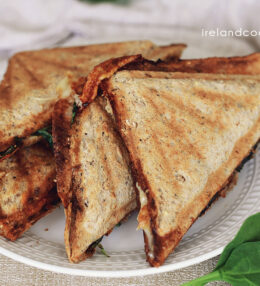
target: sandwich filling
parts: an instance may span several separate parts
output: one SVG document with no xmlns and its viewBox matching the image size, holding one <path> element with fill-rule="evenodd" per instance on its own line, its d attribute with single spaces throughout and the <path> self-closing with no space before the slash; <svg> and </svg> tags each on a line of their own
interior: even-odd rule
<svg viewBox="0 0 260 286">
<path fill-rule="evenodd" d="M 52 127 L 48 126 L 38 130 L 29 136 L 25 138 L 23 138 L 15 137 L 15 144 L 14 144 L 10 146 L 5 150 L 1 152 L 0 153 L 0 161 L 7 158 L 11 156 L 22 147 L 27 147 L 31 146 L 35 144 L 43 139 L 47 141 L 52 149 L 53 145 L 51 132 L 51 128 Z"/>
<path fill-rule="evenodd" d="M 144 231 L 144 235 L 146 236 L 148 248 L 148 255 L 150 258 L 154 258 L 154 249 L 153 245 L 154 245 L 153 241 L 153 237 L 151 229 L 150 220 L 147 206 L 148 204 L 147 196 L 146 194 L 139 185 L 137 181 L 136 186 L 139 194 L 140 210 L 138 216 L 138 223 L 139 221 L 138 228 L 136 229 L 141 229 Z"/>
</svg>

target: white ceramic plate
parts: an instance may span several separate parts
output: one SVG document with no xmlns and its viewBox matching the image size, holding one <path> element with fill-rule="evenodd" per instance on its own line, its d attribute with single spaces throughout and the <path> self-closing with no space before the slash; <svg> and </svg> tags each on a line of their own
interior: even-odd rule
<svg viewBox="0 0 260 286">
<path fill-rule="evenodd" d="M 245 219 L 260 210 L 260 151 L 255 157 L 246 164 L 240 174 L 238 182 L 234 189 L 228 193 L 225 199 L 221 198 L 209 209 L 205 215 L 198 219 L 185 236 L 177 248 L 160 268 L 151 268 L 145 260 L 142 232 L 137 230 L 136 213 L 124 224 L 114 230 L 109 237 L 103 239 L 102 243 L 110 257 L 108 258 L 98 252 L 91 258 L 78 264 L 69 263 L 66 256 L 63 239 L 64 223 L 64 213 L 61 207 L 37 223 L 16 242 L 10 242 L 0 237 L 0 253 L 21 262 L 47 270 L 74 275 L 105 277 L 121 277 L 153 274 L 177 269 L 198 263 L 220 254 L 224 247 L 234 236 Z M 191 44 L 192 35 L 188 33 L 185 38 L 183 33 L 181 40 L 176 36 L 176 42 L 190 42 L 191 48 L 186 53 L 187 57 L 218 55 L 225 55 L 228 47 L 233 47 L 233 54 L 238 55 L 252 52 L 248 44 L 235 41 L 224 43 L 222 51 L 216 48 L 215 44 L 209 45 L 204 45 L 204 48 L 199 47 L 197 39 Z M 174 42 L 161 37 L 157 42 L 161 43 Z M 150 38 L 155 41 L 154 37 Z"/>
<path fill-rule="evenodd" d="M 220 254 L 224 247 L 234 236 L 244 220 L 250 215 L 260 211 L 260 152 L 258 152 L 255 157 L 246 164 L 240 174 L 238 183 L 234 189 L 228 193 L 225 199 L 221 198 L 207 211 L 205 215 L 198 219 L 185 236 L 173 254 L 169 256 L 164 265 L 159 268 L 151 268 L 145 261 L 145 256 L 143 248 L 143 240 L 141 231 L 136 231 L 136 215 L 134 215 L 124 224 L 114 230 L 109 237 L 103 239 L 102 243 L 110 257 L 108 258 L 97 252 L 92 258 L 77 264 L 70 264 L 66 257 L 63 240 L 64 216 L 62 208 L 58 209 L 37 223 L 19 239 L 15 242 L 10 242 L 3 238 L 0 238 L 0 253 L 19 261 L 33 266 L 47 270 L 76 275 L 104 277 L 118 277 L 142 275 L 158 273 L 177 269 L 201 262 L 205 260 Z"/>
</svg>

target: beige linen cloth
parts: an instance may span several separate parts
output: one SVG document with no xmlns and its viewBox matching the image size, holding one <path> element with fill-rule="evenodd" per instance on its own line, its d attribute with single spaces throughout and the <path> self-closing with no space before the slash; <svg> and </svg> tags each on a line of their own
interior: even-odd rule
<svg viewBox="0 0 260 286">
<path fill-rule="evenodd" d="M 54 46 L 62 44 L 71 45 L 130 40 L 150 39 L 159 44 L 167 44 L 171 42 L 183 42 L 188 44 L 188 48 L 182 57 L 187 58 L 218 56 L 244 55 L 259 50 L 260 44 L 260 37 L 236 38 L 202 37 L 201 29 L 220 28 L 237 29 L 241 28 L 256 29 L 260 27 L 259 7 L 259 1 L 221 0 L 198 0 L 194 1 L 172 0 L 132 0 L 129 7 L 123 6 L 114 6 L 110 4 L 91 5 L 73 0 L 26 0 L 22 1 L 16 0 L 9 1 L 0 0 L 0 79 L 6 66 L 8 56 L 19 50 Z M 177 271 L 141 277 L 121 278 L 97 278 L 73 276 L 46 271 L 31 267 L 0 255 L 0 286 L 24 285 L 29 286 L 60 286 L 109 285 L 113 286 L 158 285 L 162 286 L 167 285 L 175 286 L 203 275 L 213 270 L 218 260 L 218 256 L 203 262 Z M 224 282 L 214 282 L 208 285 L 230 285 Z"/>
<path fill-rule="evenodd" d="M 158 285 L 163 286 L 169 285 L 170 286 L 178 286 L 185 282 L 203 275 L 213 270 L 218 260 L 218 257 L 200 263 L 180 270 L 161 274 L 151 275 L 140 277 L 118 278 L 97 278 L 74 276 L 54 273 L 49 271 L 45 271 L 22 264 L 0 255 L 0 270 L 1 268 L 0 283 L 1 286 L 18 286 L 22 285 L 27 286 L 104 286 L 143 286 L 141 285 L 150 286 L 154 286 Z M 222 281 L 209 283 L 208 285 L 215 285 L 219 286 L 224 285 L 230 285 Z"/>
</svg>

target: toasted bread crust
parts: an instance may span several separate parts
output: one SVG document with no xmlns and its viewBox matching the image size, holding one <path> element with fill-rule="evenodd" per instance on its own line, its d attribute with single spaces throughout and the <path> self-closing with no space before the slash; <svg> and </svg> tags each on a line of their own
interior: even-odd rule
<svg viewBox="0 0 260 286">
<path fill-rule="evenodd" d="M 55 115 L 53 118 L 55 155 L 57 164 L 57 178 L 58 192 L 64 203 L 66 218 L 65 235 L 64 233 L 66 250 L 70 261 L 76 263 L 85 259 L 93 255 L 95 251 L 94 247 L 91 247 L 87 233 L 88 229 L 85 229 L 83 224 L 88 222 L 88 217 L 86 213 L 96 199 L 91 192 L 90 188 L 94 188 L 91 184 L 91 177 L 87 178 L 91 175 L 92 162 L 87 171 L 87 175 L 84 174 L 84 162 L 93 159 L 93 154 L 87 152 L 88 156 L 83 158 L 81 148 L 83 137 L 82 133 L 86 135 L 89 129 L 84 129 L 84 123 L 87 119 L 92 120 L 92 124 L 96 124 L 95 119 L 91 119 L 95 115 L 98 119 L 101 116 L 105 117 L 96 128 L 96 132 L 100 134 L 106 134 L 115 140 L 114 145 L 121 149 L 120 153 L 125 154 L 121 158 L 127 160 L 126 151 L 120 144 L 120 139 L 117 134 L 113 129 L 113 125 L 112 118 L 106 117 L 107 116 L 101 104 L 102 101 L 100 97 L 82 112 L 78 113 L 72 126 L 70 117 L 63 116 L 70 113 L 67 111 L 71 109 L 73 102 L 68 103 L 68 99 L 60 101 L 56 104 L 55 111 Z M 104 224 L 99 231 L 100 226 L 96 225 L 96 229 L 100 232 L 104 228 L 106 232 L 101 232 L 100 236 L 95 239 L 97 239 L 106 234 L 110 233 L 114 226 L 136 208 L 136 202 L 135 197 L 128 189 L 125 195 L 121 193 L 115 186 L 120 186 L 121 180 L 116 177 L 113 171 L 110 175 L 110 166 L 106 166 L 107 161 L 104 159 L 102 168 L 107 172 L 107 175 L 112 183 L 104 189 L 104 198 L 108 197 L 106 188 L 112 193 L 111 200 L 115 200 L 116 197 L 125 198 L 125 203 L 116 198 L 116 204 L 109 201 L 109 217 L 104 216 Z M 63 127 L 68 128 L 69 132 L 63 138 L 59 134 Z M 121 172 L 116 174 L 122 177 L 121 173 L 126 172 L 124 163 Z M 95 214 L 95 210 L 89 210 L 89 216 Z M 105 212 L 106 204 L 102 202 L 103 213 Z M 118 163 L 115 162 L 116 170 L 119 170 Z M 95 145 L 101 146 L 98 140 Z M 115 150 L 111 149 L 111 154 L 115 153 Z M 101 192 L 97 188 L 95 193 Z M 85 204 L 87 194 L 87 206 Z M 63 144 L 61 140 L 68 143 Z M 109 164 L 111 159 L 108 158 Z M 56 124 L 60 124 L 58 128 Z M 102 157 L 102 153 L 98 156 Z M 108 224 L 105 220 L 109 220 Z M 79 132 L 82 135 L 78 136 Z M 88 189 L 84 190 L 87 186 Z M 99 202 L 97 201 L 97 207 Z"/>
<path fill-rule="evenodd" d="M 206 73 L 229 74 L 236 74 L 253 75 L 260 74 L 260 53 L 256 53 L 245 56 L 224 58 L 226 57 L 216 57 L 200 59 L 196 59 L 186 60 L 176 59 L 166 62 L 162 61 L 158 61 L 154 62 L 149 60 L 144 59 L 139 62 L 134 62 L 125 66 L 120 70 L 130 70 L 153 71 L 175 72 L 196 73 Z"/>
<path fill-rule="evenodd" d="M 57 167 L 57 177 L 58 193 L 64 203 L 66 218 L 65 235 L 64 233 L 66 250 L 70 261 L 75 263 L 85 259 L 93 254 L 95 250 L 91 245 L 97 239 L 110 232 L 114 226 L 136 208 L 136 200 L 133 191 L 133 186 L 131 177 L 128 173 L 128 163 L 126 151 L 122 144 L 121 138 L 115 130 L 112 116 L 106 110 L 102 98 L 97 98 L 92 104 L 91 102 L 97 95 L 99 82 L 104 78 L 108 77 L 120 67 L 130 61 L 142 58 L 139 56 L 132 56 L 116 59 L 112 59 L 98 66 L 89 74 L 87 83 L 84 88 L 84 91 L 87 96 L 87 102 L 88 106 L 78 111 L 72 125 L 72 108 L 74 100 L 72 97 L 58 101 L 55 106 L 53 118 L 54 148 Z M 97 234 L 85 227 L 85 224 L 93 224 L 93 218 L 90 218 L 97 212 L 93 208 L 93 202 L 97 202 L 95 208 L 100 207 L 103 211 L 108 213 L 102 217 L 102 225 L 95 226 Z M 77 84 L 72 85 L 75 91 L 81 91 L 82 87 L 82 83 L 80 79 Z M 108 199 L 108 204 L 104 199 L 101 203 L 98 198 L 101 190 L 103 190 L 103 197 Z M 95 145 L 96 151 L 93 145 L 92 140 L 87 133 L 91 133 L 97 141 Z M 109 156 L 105 154 L 106 145 L 111 148 Z M 111 155 L 114 160 L 115 171 L 111 167 Z M 101 170 L 105 171 L 103 175 L 97 174 L 94 172 Z M 96 188 L 89 182 L 95 178 Z M 97 155 L 92 162 L 88 165 L 88 160 L 93 159 L 93 154 Z M 107 137 L 107 142 L 102 140 L 105 133 Z M 93 164 L 101 164 L 100 167 L 93 167 Z M 93 210 L 89 209 L 89 201 Z M 89 124 L 93 124 L 94 131 L 92 128 Z M 87 173 L 85 169 L 86 165 L 88 166 Z M 87 151 L 87 156 L 82 154 Z M 124 186 L 120 185 L 124 182 Z"/>
<path fill-rule="evenodd" d="M 152 266 L 157 266 L 161 265 L 169 254 L 177 245 L 182 237 L 211 199 L 217 192 L 227 185 L 230 179 L 232 173 L 225 177 L 227 175 L 222 171 L 227 169 L 233 172 L 248 154 L 259 138 L 259 120 L 253 125 L 250 131 L 237 141 L 229 158 L 217 171 L 212 174 L 205 187 L 194 200 L 186 204 L 185 208 L 182 212 L 182 216 L 177 217 L 176 227 L 164 235 L 159 235 L 158 216 L 159 211 L 156 203 L 155 195 L 143 170 L 142 164 L 138 156 L 137 145 L 130 133 L 126 133 L 126 128 L 132 128 L 131 121 L 127 123 L 128 118 L 126 114 L 126 108 L 123 103 L 126 93 L 119 98 L 118 90 L 119 86 L 111 84 L 111 79 L 102 84 L 104 91 L 108 96 L 112 105 L 119 131 L 125 142 L 130 153 L 130 157 L 133 163 L 134 168 L 133 172 L 135 180 L 146 194 L 148 200 L 147 207 L 149 215 L 150 224 L 154 240 L 153 244 L 154 248 L 154 257 L 149 256 L 148 240 L 145 234 L 147 259 Z M 204 79 L 217 78 L 215 75 L 190 75 L 178 73 L 175 74 L 177 79 L 190 78 Z M 152 77 L 152 74 L 138 73 L 134 72 L 134 77 L 137 76 L 137 78 Z M 259 80 L 259 76 L 246 77 L 238 76 L 237 79 L 249 79 L 256 80 L 255 85 Z M 190 210 L 196 210 L 197 215 L 190 217 Z M 219 76 L 220 79 L 225 81 L 225 76 Z M 171 75 L 165 75 L 165 78 L 171 78 Z M 126 83 L 127 75 L 122 82 Z M 161 78 L 158 73 L 155 78 Z M 229 78 L 235 79 L 237 77 L 230 76 Z M 127 94 L 132 94 L 129 90 Z M 146 189 L 150 191 L 145 192 Z"/>
<path fill-rule="evenodd" d="M 66 221 L 64 234 L 65 246 L 69 259 L 71 256 L 71 250 L 69 241 L 70 239 L 69 235 L 71 226 L 73 212 L 72 211 L 72 194 L 71 190 L 72 180 L 72 170 L 70 152 L 70 137 L 72 114 L 73 104 L 74 100 L 71 96 L 70 98 L 64 99 L 59 100 L 55 105 L 53 115 L 52 123 L 53 133 L 54 153 L 56 165 L 56 169 L 57 191 L 60 198 L 65 209 Z"/>
<path fill-rule="evenodd" d="M 142 55 L 147 59 L 155 61 L 160 60 L 167 61 L 165 62 L 175 60 L 181 57 L 183 51 L 187 46 L 188 45 L 181 43 L 177 43 L 179 44 L 172 44 L 165 46 L 156 47 L 152 49 L 151 49 L 145 54 Z"/>
<path fill-rule="evenodd" d="M 58 197 L 54 180 L 55 180 L 55 166 L 51 151 L 39 142 L 38 144 L 17 151 L 12 157 L 0 162 L 0 182 L 1 192 L 0 196 L 1 200 L 0 207 L 0 234 L 11 240 L 15 240 L 31 227 L 31 225 L 44 216 L 57 206 L 60 201 Z"/>
<path fill-rule="evenodd" d="M 63 99 L 57 102 L 54 109 L 53 120 L 53 129 L 54 151 L 57 169 L 57 179 L 58 193 L 65 207 L 66 221 L 65 230 L 64 234 L 66 251 L 70 261 L 75 263 L 83 260 L 93 255 L 95 251 L 94 247 L 89 249 L 86 245 L 84 252 L 77 245 L 79 238 L 77 232 L 77 220 L 82 220 L 82 207 L 77 196 L 77 190 L 82 187 L 76 183 L 71 164 L 72 160 L 71 155 L 73 152 L 76 156 L 80 153 L 78 149 L 80 142 L 78 144 L 74 144 L 74 148 L 71 152 L 71 138 L 72 112 L 74 100 L 72 96 L 66 99 Z M 141 58 L 140 56 L 131 56 L 129 57 L 122 57 L 118 59 L 112 59 L 107 61 L 96 67 L 88 77 L 87 85 L 83 89 L 85 93 L 85 97 L 83 100 L 89 104 L 97 95 L 98 85 L 102 79 L 112 74 L 111 71 L 115 72 L 120 67 L 133 60 Z M 84 80 L 82 77 L 83 81 L 81 79 L 76 83 L 72 83 L 72 88 L 76 91 L 81 91 Z M 74 126 L 77 125 L 79 114 L 82 112 L 78 111 L 76 116 Z M 133 208 L 129 206 L 129 211 L 133 211 Z M 134 202 L 130 202 L 131 206 Z"/>
<path fill-rule="evenodd" d="M 254 149 L 254 147 L 248 152 L 248 144 L 250 141 L 251 145 L 258 145 L 255 141 L 254 135 L 252 133 L 259 129 L 260 125 L 258 123 L 258 126 L 254 126 L 252 130 L 238 142 L 234 148 L 229 160 L 225 165 L 228 166 L 231 162 L 239 150 L 240 154 L 246 154 L 245 157 L 241 156 L 240 161 L 236 166 L 234 171 L 217 191 L 216 190 L 206 197 L 205 195 L 206 192 L 212 184 L 212 180 L 209 180 L 205 188 L 202 192 L 204 194 L 200 195 L 191 203 L 186 207 L 186 213 L 188 214 L 190 209 L 194 208 L 198 208 L 198 204 L 202 206 L 208 203 L 217 193 L 221 193 L 222 190 L 226 188 L 233 187 L 234 185 L 232 180 L 237 173 L 236 169 L 239 167 L 242 168 L 244 164 L 243 162 L 248 156 L 251 158 L 251 153 Z M 198 216 L 192 219 L 188 227 L 185 228 L 179 227 L 174 230 L 163 236 L 159 236 L 157 233 L 155 223 L 151 221 L 153 235 L 154 239 L 154 255 L 155 259 L 152 259 L 149 255 L 149 249 L 147 244 L 145 248 L 147 257 L 147 261 L 154 267 L 158 267 L 163 264 L 168 255 L 177 247 L 183 236 L 197 219 L 200 217 Z M 217 170 L 215 175 L 219 177 L 223 170 Z M 243 149 L 240 149 L 242 145 Z M 201 212 L 205 211 L 203 209 Z M 181 221 L 180 224 L 181 227 Z"/>
<path fill-rule="evenodd" d="M 17 212 L 6 218 L 0 218 L 0 234 L 9 240 L 14 241 L 17 239 L 35 223 L 40 219 L 45 216 L 57 207 L 60 203 L 59 197 L 57 195 L 57 191 L 55 186 L 51 191 L 49 191 L 47 196 L 40 200 L 35 200 L 33 204 L 33 209 L 29 209 Z"/>
<path fill-rule="evenodd" d="M 88 78 L 83 90 L 82 94 L 80 98 L 82 104 L 86 104 L 84 103 L 90 104 L 96 97 L 98 92 L 98 88 L 101 82 L 106 79 L 110 77 L 117 71 L 122 68 L 126 65 L 132 62 L 138 62 L 142 60 L 142 56 L 140 55 L 135 55 L 131 56 L 126 56 L 118 58 L 113 58 L 106 61 L 96 66 L 93 70 L 88 76 Z"/>
<path fill-rule="evenodd" d="M 72 98 L 62 99 L 56 103 L 54 110 L 52 122 L 53 137 L 54 149 L 54 153 L 56 165 L 56 169 L 57 175 L 56 174 L 57 186 L 57 190 L 60 198 L 65 208 L 67 207 L 71 199 L 69 191 L 71 184 L 71 178 L 70 149 L 70 132 L 71 128 L 72 112 L 74 99 Z"/>
<path fill-rule="evenodd" d="M 75 78 L 82 76 L 87 76 L 94 66 L 112 57 L 115 57 L 140 53 L 150 59 L 163 59 L 180 55 L 186 45 L 172 45 L 164 47 L 159 47 L 148 41 L 137 41 L 133 42 L 127 42 L 86 46 L 63 48 L 48 49 L 37 51 L 20 52 L 14 55 L 9 61 L 8 67 L 3 80 L 0 85 L 0 123 L 1 127 L 0 134 L 0 153 L 15 143 L 15 137 L 24 138 L 30 135 L 39 129 L 48 125 L 51 121 L 51 117 L 55 102 L 59 99 L 55 91 L 57 84 L 69 70 Z"/>
</svg>

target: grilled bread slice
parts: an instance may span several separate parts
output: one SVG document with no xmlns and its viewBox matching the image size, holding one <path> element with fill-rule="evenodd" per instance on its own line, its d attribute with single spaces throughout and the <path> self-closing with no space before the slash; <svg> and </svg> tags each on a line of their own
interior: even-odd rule
<svg viewBox="0 0 260 286">
<path fill-rule="evenodd" d="M 65 77 L 57 87 L 57 92 L 61 94 L 68 94 L 69 96 L 58 101 L 55 105 L 53 115 L 53 128 L 54 150 L 57 173 L 57 183 L 58 193 L 65 208 L 66 224 L 64 236 L 66 249 L 68 257 L 71 262 L 78 262 L 93 255 L 97 242 L 106 234 L 110 233 L 116 224 L 129 215 L 136 207 L 136 195 L 130 170 L 128 153 L 120 137 L 115 129 L 113 113 L 109 101 L 103 97 L 98 97 L 93 103 L 91 97 L 87 97 L 88 102 L 84 104 L 84 109 L 79 98 L 85 86 L 86 78 L 80 78 L 77 82 L 73 82 L 70 77 Z M 88 80 L 88 85 L 90 96 L 98 91 L 98 86 L 102 79 L 110 77 L 116 70 L 132 61 L 142 61 L 141 55 L 116 58 L 108 60 L 94 68 Z"/>
<path fill-rule="evenodd" d="M 150 59 L 170 59 L 174 57 L 179 57 L 185 45 L 171 45 L 163 47 L 159 47 L 149 41 L 135 41 L 133 42 L 127 42 L 86 46 L 78 47 L 49 49 L 44 50 L 24 52 L 16 54 L 9 60 L 9 64 L 3 80 L 0 86 L 0 136 L 1 140 L 0 145 L 0 152 L 4 151 L 12 145 L 16 144 L 17 138 L 23 138 L 27 137 L 40 129 L 49 125 L 51 121 L 51 116 L 55 102 L 57 101 L 59 96 L 56 92 L 57 84 L 69 70 L 74 77 L 87 76 L 94 66 L 112 57 L 135 54 L 142 54 Z"/>
<path fill-rule="evenodd" d="M 83 172 L 84 173 L 81 166 L 85 160 L 93 163 L 90 158 L 94 156 L 99 163 L 90 166 L 92 171 L 91 176 L 99 182 L 99 177 L 97 179 L 98 169 L 104 170 L 105 178 L 107 178 L 110 171 L 108 165 L 103 159 L 104 154 L 99 152 L 94 152 L 104 145 L 99 139 L 87 153 L 86 159 L 75 157 L 74 150 L 77 155 L 79 152 L 78 146 L 82 146 L 81 142 L 89 133 L 83 134 L 83 130 L 74 132 L 71 125 L 72 121 L 73 107 L 75 100 L 72 96 L 70 99 L 62 100 L 56 104 L 54 115 L 54 121 L 53 125 L 54 131 L 55 154 L 57 166 L 57 177 L 59 194 L 65 207 L 66 221 L 65 239 L 68 256 L 71 261 L 77 262 L 91 255 L 94 251 L 93 242 L 98 239 L 116 224 L 122 217 L 135 208 L 133 201 L 133 190 L 130 186 L 127 191 L 131 193 L 128 198 L 129 206 L 125 200 L 124 207 L 120 212 L 117 208 L 113 220 L 109 216 L 111 212 L 105 213 L 100 219 L 106 222 L 103 228 L 99 226 L 96 227 L 95 235 L 92 240 L 90 235 L 84 227 L 83 221 L 87 221 L 100 213 L 94 209 L 85 210 L 84 201 L 84 197 L 92 194 L 91 190 L 93 187 L 89 184 L 90 180 L 85 181 L 86 189 L 79 178 Z M 111 138 L 115 138 L 111 129 L 104 127 L 109 124 L 114 127 L 114 123 L 107 117 L 112 112 L 106 113 L 110 109 L 108 103 L 101 97 L 95 100 L 89 107 L 88 114 L 92 114 L 91 117 L 79 115 L 78 120 L 80 124 L 89 122 L 96 132 L 96 136 L 103 134 L 108 133 Z M 98 66 L 92 72 L 84 89 L 83 97 L 87 99 L 87 105 L 97 94 L 98 86 L 102 79 L 110 76 L 116 61 L 111 60 Z M 143 59 L 128 65 L 126 69 L 131 69 L 136 68 L 148 70 L 177 70 L 179 63 L 176 61 L 170 63 L 158 62 L 154 63 Z M 58 92 L 73 95 L 74 91 L 71 90 L 71 81 L 65 78 L 58 87 Z M 118 140 L 111 140 L 110 150 L 122 150 L 126 147 Z M 223 62 L 226 64 L 225 69 L 228 69 L 237 58 L 233 58 L 229 59 L 229 65 L 226 58 L 219 58 L 217 62 Z M 85 79 L 81 79 L 81 86 L 73 85 L 78 94 L 82 94 Z M 102 119 L 99 123 L 99 131 L 96 130 L 97 126 L 93 120 L 97 118 L 96 112 L 102 115 Z M 122 174 L 129 174 L 129 163 L 121 166 Z M 98 183 L 94 189 L 95 196 L 103 190 Z M 217 64 L 215 68 L 214 72 L 219 72 L 224 70 L 221 64 Z M 105 202 L 105 208 L 109 208 L 116 200 L 109 201 L 109 203 Z M 81 193 L 79 190 L 79 186 L 75 185 L 74 180 L 82 184 Z M 126 162 L 128 162 L 128 154 L 123 151 Z M 73 160 L 78 162 L 73 164 L 80 167 L 78 168 L 72 167 Z M 76 149 L 71 148 L 71 141 L 73 141 Z M 207 66 L 212 66 L 209 64 L 203 66 L 207 72 Z M 85 149 L 91 144 L 84 144 Z M 190 72 L 196 72 L 196 70 L 189 69 Z M 243 62 L 247 63 L 247 56 Z M 116 174 L 112 178 L 119 178 Z M 205 61 L 210 61 L 214 59 L 208 59 Z M 77 208 L 80 203 L 81 208 Z M 123 176 L 119 177 L 122 181 Z M 114 193 L 118 193 L 119 189 Z"/>
<path fill-rule="evenodd" d="M 260 74 L 260 53 L 255 53 L 246 56 L 225 58 L 226 57 L 216 57 L 200 59 L 185 60 L 177 59 L 173 60 L 169 62 L 153 62 L 145 59 L 142 61 L 137 63 L 135 62 L 129 64 L 122 69 L 126 70 L 161 71 L 176 72 L 199 73 L 207 73 L 230 74 L 238 74 L 251 75 Z"/>
<path fill-rule="evenodd" d="M 44 216 L 57 206 L 60 201 L 57 194 L 55 180 L 56 173 L 55 170 L 55 162 L 50 150 L 41 142 L 34 145 L 18 150 L 13 156 L 0 162 L 0 235 L 1 235 L 11 240 L 15 240 L 19 237 L 34 223 L 39 219 Z"/>
<path fill-rule="evenodd" d="M 108 95 L 116 118 L 116 124 L 129 152 L 133 167 L 134 178 L 138 192 L 141 209 L 138 216 L 139 228 L 144 230 L 145 247 L 147 259 L 152 266 L 160 266 L 173 250 L 190 227 L 215 194 L 227 184 L 234 171 L 248 155 L 254 145 L 258 142 L 260 135 L 260 76 L 198 74 L 139 71 L 120 71 L 103 85 L 104 92 Z"/>
<path fill-rule="evenodd" d="M 58 198 L 54 185 L 49 183 L 55 178 L 54 164 L 51 152 L 46 151 L 44 156 L 44 149 L 37 144 L 31 148 L 27 148 L 23 151 L 18 151 L 19 147 L 30 146 L 40 140 L 40 136 L 36 136 L 35 131 L 50 124 L 51 116 L 54 105 L 61 93 L 56 93 L 56 85 L 66 72 L 70 71 L 71 76 L 87 75 L 93 66 L 113 55 L 130 54 L 137 52 L 146 54 L 148 58 L 169 58 L 178 57 L 186 45 L 171 45 L 163 47 L 159 47 L 148 41 L 119 43 L 68 48 L 61 48 L 19 53 L 10 59 L 8 68 L 0 87 L 0 121 L 1 125 L 0 132 L 1 140 L 0 144 L 1 178 L 3 193 L 3 203 L 9 202 L 8 209 L 13 211 L 7 212 L 6 206 L 0 208 L 1 220 L 1 234 L 10 239 L 15 240 L 38 219 L 50 211 Z M 25 165 L 32 168 L 22 177 L 8 175 L 22 170 Z M 40 194 L 33 198 L 26 199 L 31 193 L 33 187 Z M 42 176 L 38 181 L 39 171 L 42 171 Z M 23 194 L 22 203 L 18 198 Z M 32 167 L 32 159 L 37 163 Z M 37 186 L 38 182 L 41 186 L 40 190 Z M 13 158 L 9 158 L 16 152 Z M 35 182 L 30 183 L 33 178 Z M 13 166 L 9 169 L 8 165 Z"/>
<path fill-rule="evenodd" d="M 71 262 L 78 262 L 88 257 L 93 255 L 98 240 L 102 239 L 102 236 L 110 232 L 114 227 L 118 223 L 136 208 L 136 195 L 132 177 L 130 171 L 128 153 L 120 137 L 115 129 L 112 110 L 109 102 L 106 98 L 102 97 L 97 98 L 91 105 L 80 112 L 73 118 L 73 112 L 74 98 L 72 97 L 58 101 L 54 107 L 53 123 L 53 130 L 54 146 L 57 169 L 57 183 L 59 195 L 64 205 L 66 217 L 65 238 L 65 244 L 68 257 Z M 63 88 L 64 92 L 68 92 L 70 86 L 65 87 L 63 83 Z M 59 92 L 63 89 L 60 85 Z"/>
</svg>

